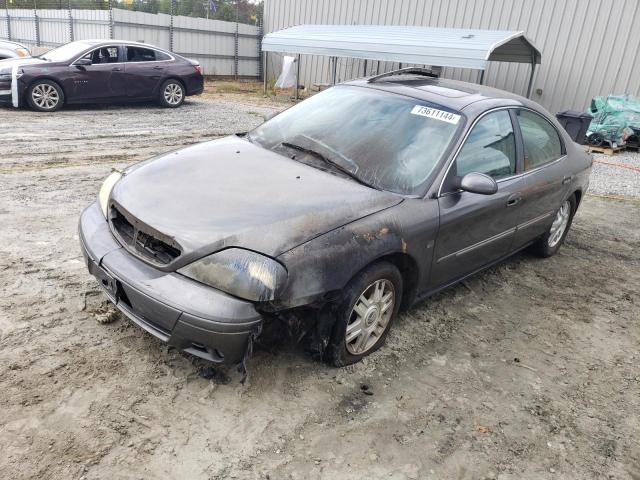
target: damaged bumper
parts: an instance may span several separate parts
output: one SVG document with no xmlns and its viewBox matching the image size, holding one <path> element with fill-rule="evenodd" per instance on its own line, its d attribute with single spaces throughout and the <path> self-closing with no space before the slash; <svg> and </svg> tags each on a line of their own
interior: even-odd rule
<svg viewBox="0 0 640 480">
<path fill-rule="evenodd" d="M 263 319 L 251 302 L 241 300 L 172 272 L 162 272 L 135 258 L 118 244 L 111 233 L 98 204 L 94 203 L 85 210 L 80 218 L 79 231 L 82 252 L 89 271 L 97 280 L 111 301 L 133 322 L 162 341 L 188 353 L 213 362 L 237 364 L 243 361 L 250 346 L 250 341 L 261 330 Z"/>
</svg>

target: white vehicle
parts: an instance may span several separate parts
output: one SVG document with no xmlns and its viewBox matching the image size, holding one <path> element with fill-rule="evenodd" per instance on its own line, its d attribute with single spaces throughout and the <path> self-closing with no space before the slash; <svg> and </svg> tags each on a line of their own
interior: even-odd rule
<svg viewBox="0 0 640 480">
<path fill-rule="evenodd" d="M 15 42 L 4 40 L 0 40 L 0 60 L 17 58 L 21 58 L 30 57 L 31 53 L 25 46 Z"/>
</svg>

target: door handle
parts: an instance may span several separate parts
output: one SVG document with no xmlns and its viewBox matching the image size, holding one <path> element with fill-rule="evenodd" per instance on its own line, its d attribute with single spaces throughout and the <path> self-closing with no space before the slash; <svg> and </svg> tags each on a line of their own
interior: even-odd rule
<svg viewBox="0 0 640 480">
<path fill-rule="evenodd" d="M 519 194 L 515 194 L 515 195 L 510 196 L 507 202 L 507 207 L 509 207 L 517 205 L 522 199 L 521 195 Z"/>
<path fill-rule="evenodd" d="M 153 69 L 156 70 L 161 70 L 164 68 L 160 66 L 154 66 Z"/>
<path fill-rule="evenodd" d="M 563 181 L 562 179 L 562 184 L 564 185 L 568 183 L 572 180 L 573 176 L 564 176 Z"/>
<path fill-rule="evenodd" d="M 123 70 L 119 67 L 115 67 L 111 69 L 113 70 L 112 71 L 118 72 Z"/>
</svg>

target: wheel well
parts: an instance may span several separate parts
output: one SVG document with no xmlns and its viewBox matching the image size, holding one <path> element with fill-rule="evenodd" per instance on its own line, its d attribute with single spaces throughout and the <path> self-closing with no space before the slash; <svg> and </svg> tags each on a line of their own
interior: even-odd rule
<svg viewBox="0 0 640 480">
<path fill-rule="evenodd" d="M 403 296 L 401 305 L 401 309 L 405 309 L 409 307 L 415 297 L 418 282 L 419 270 L 416 261 L 408 254 L 398 252 L 381 257 L 375 262 L 386 261 L 396 266 L 402 275 L 403 283 Z"/>
<path fill-rule="evenodd" d="M 180 83 L 184 89 L 185 95 L 186 97 L 186 85 L 183 80 L 175 76 L 171 76 L 164 79 L 161 85 L 170 80 L 174 80 Z"/>
<path fill-rule="evenodd" d="M 64 96 L 64 103 L 66 103 L 67 99 L 67 95 L 65 90 L 63 86 L 56 79 L 48 77 L 39 77 L 34 79 L 29 83 L 24 91 L 24 95 L 25 99 L 28 94 L 29 90 L 34 83 L 45 80 L 55 83 L 62 91 Z"/>
<path fill-rule="evenodd" d="M 582 197 L 582 192 L 581 190 L 577 190 L 572 194 L 575 196 L 576 202 L 576 210 L 580 204 Z"/>
</svg>

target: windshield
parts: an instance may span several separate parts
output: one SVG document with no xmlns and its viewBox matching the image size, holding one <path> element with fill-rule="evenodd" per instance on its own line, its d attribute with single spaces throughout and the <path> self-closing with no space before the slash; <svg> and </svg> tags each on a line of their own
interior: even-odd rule
<svg viewBox="0 0 640 480">
<path fill-rule="evenodd" d="M 249 140 L 284 154 L 283 146 L 298 146 L 324 157 L 362 182 L 383 190 L 409 195 L 423 194 L 425 184 L 450 144 L 459 126 L 463 123 L 461 115 L 421 100 L 366 88 L 349 86 L 338 86 L 317 94 L 280 114 L 249 133 Z M 301 155 L 289 155 L 294 159 Z"/>
<path fill-rule="evenodd" d="M 51 50 L 47 52 L 40 57 L 44 60 L 55 62 L 62 62 L 71 60 L 88 48 L 97 43 L 92 43 L 79 41 L 66 44 L 60 47 Z"/>
</svg>

